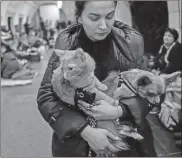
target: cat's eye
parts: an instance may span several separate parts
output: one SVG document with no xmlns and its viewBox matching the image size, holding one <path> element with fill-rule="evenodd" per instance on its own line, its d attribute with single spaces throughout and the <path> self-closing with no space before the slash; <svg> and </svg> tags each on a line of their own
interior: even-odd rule
<svg viewBox="0 0 182 158">
<path fill-rule="evenodd" d="M 70 67 L 69 66 L 68 71 L 72 71 L 73 69 L 74 68 Z"/>
</svg>

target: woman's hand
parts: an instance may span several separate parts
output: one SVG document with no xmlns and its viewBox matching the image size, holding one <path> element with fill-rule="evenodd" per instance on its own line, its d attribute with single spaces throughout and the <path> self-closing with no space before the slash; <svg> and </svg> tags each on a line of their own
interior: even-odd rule
<svg viewBox="0 0 182 158">
<path fill-rule="evenodd" d="M 117 149 L 110 143 L 109 139 L 113 140 L 117 141 L 115 140 L 120 140 L 120 139 L 112 134 L 112 133 L 105 129 L 96 128 L 92 128 L 92 127 L 88 125 L 81 133 L 82 138 L 87 141 L 89 145 L 92 149 L 94 152 L 98 153 L 105 150 L 108 150 L 112 152 L 117 152 Z"/>
<path fill-rule="evenodd" d="M 79 105 L 78 106 L 82 109 L 84 113 L 96 119 L 97 120 L 113 120 L 119 117 L 121 117 L 123 112 L 121 107 L 120 106 L 116 107 L 109 104 L 103 100 L 97 101 L 96 101 L 94 106 L 92 106 L 89 104 L 85 102 L 80 100 L 79 102 L 78 100 Z M 87 109 L 90 108 L 90 110 Z"/>
</svg>

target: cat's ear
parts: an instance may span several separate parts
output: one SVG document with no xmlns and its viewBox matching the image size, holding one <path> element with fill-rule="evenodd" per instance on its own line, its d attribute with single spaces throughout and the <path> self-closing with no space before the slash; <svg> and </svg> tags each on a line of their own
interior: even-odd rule
<svg viewBox="0 0 182 158">
<path fill-rule="evenodd" d="M 54 51 L 58 57 L 62 57 L 65 53 L 67 51 L 64 50 L 54 49 Z"/>
<path fill-rule="evenodd" d="M 168 85 L 176 80 L 178 76 L 179 77 L 181 74 L 181 72 L 179 71 L 169 74 L 163 75 L 161 75 L 163 78 L 166 86 L 167 85 Z"/>
<path fill-rule="evenodd" d="M 137 86 L 144 86 L 148 85 L 152 83 L 152 80 L 147 76 L 143 76 L 137 80 Z"/>
<path fill-rule="evenodd" d="M 77 48 L 75 52 L 75 57 L 79 57 L 77 58 L 81 59 L 82 62 L 85 62 L 86 61 L 86 57 L 85 53 L 82 48 Z"/>
</svg>

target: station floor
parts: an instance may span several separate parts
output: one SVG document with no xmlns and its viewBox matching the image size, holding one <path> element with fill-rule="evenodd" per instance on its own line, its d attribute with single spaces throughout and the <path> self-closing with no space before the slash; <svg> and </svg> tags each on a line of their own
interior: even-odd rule
<svg viewBox="0 0 182 158">
<path fill-rule="evenodd" d="M 39 74 L 31 85 L 11 87 L 1 88 L 1 157 L 20 157 L 51 157 L 51 141 L 52 131 L 51 129 L 41 116 L 37 108 L 36 98 L 38 89 L 44 73 L 51 51 L 44 55 L 44 59 L 38 63 L 33 63 L 32 66 Z M 175 144 L 172 133 L 163 128 L 155 115 L 148 115 L 147 118 L 150 122 L 155 140 L 155 146 L 158 156 L 167 157 L 180 157 L 181 151 L 175 148 Z"/>
</svg>

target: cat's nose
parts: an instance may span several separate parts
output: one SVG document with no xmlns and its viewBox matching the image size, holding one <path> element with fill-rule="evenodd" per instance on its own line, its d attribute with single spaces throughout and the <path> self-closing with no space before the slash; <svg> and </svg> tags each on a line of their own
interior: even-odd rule
<svg viewBox="0 0 182 158">
<path fill-rule="evenodd" d="M 69 80 L 64 79 L 63 81 L 63 85 L 64 84 L 70 85 L 70 84 Z"/>
</svg>

